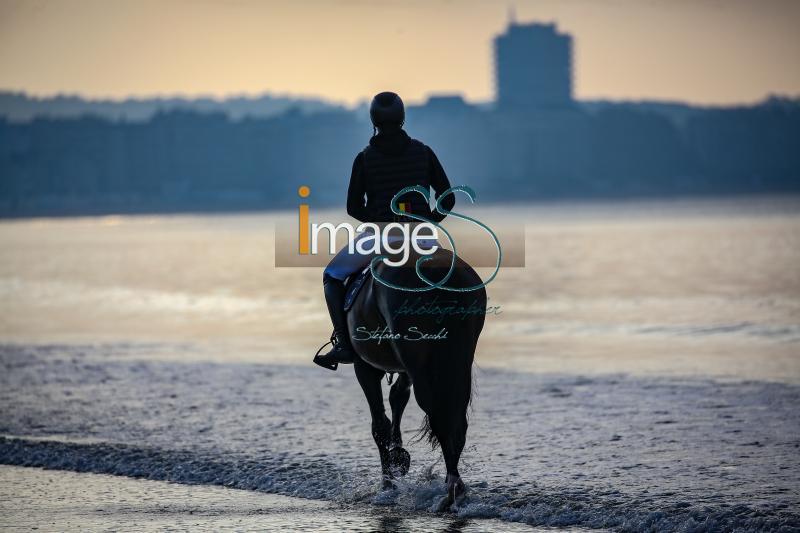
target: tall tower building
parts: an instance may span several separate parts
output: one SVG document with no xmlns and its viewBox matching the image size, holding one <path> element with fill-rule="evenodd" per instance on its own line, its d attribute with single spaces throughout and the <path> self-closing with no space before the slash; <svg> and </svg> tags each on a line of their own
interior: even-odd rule
<svg viewBox="0 0 800 533">
<path fill-rule="evenodd" d="M 496 87 L 496 98 L 499 109 L 516 109 L 566 106 L 572 103 L 572 37 L 567 34 L 559 33 L 554 24 L 542 24 L 538 23 L 518 24 L 512 17 L 506 32 L 494 38 Z"/>
</svg>

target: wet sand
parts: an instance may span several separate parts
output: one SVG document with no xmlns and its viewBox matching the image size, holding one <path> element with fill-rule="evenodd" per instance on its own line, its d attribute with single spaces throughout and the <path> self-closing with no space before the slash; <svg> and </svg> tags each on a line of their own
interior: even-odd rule
<svg viewBox="0 0 800 533">
<path fill-rule="evenodd" d="M 7 531 L 151 531 L 174 530 L 237 531 L 270 530 L 330 532 L 350 531 L 357 532 L 406 531 L 410 532 L 547 531 L 552 530 L 488 519 L 479 520 L 421 514 L 415 517 L 397 514 L 388 507 L 365 506 L 347 507 L 330 502 L 210 486 L 196 486 L 104 475 L 7 466 L 0 466 L 0 529 Z"/>
</svg>

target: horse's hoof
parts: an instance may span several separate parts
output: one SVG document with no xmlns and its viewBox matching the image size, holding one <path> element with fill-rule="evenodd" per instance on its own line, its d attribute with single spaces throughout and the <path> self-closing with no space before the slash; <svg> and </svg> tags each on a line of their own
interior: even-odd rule
<svg viewBox="0 0 800 533">
<path fill-rule="evenodd" d="M 437 504 L 433 507 L 435 512 L 444 512 L 451 511 L 452 504 L 460 505 L 466 497 L 466 488 L 463 482 L 459 476 L 454 476 L 448 475 L 446 480 L 447 484 L 447 495 L 441 498 Z"/>
<path fill-rule="evenodd" d="M 466 489 L 464 483 L 459 476 L 454 482 L 448 483 L 448 496 L 456 503 L 462 500 L 466 493 Z"/>
<path fill-rule="evenodd" d="M 449 494 L 440 499 L 438 503 L 434 507 L 434 512 L 440 513 L 449 511 L 454 501 Z"/>
<path fill-rule="evenodd" d="M 467 493 L 466 495 L 466 490 L 462 482 L 459 487 L 457 486 L 453 494 L 454 505 L 459 508 L 463 504 L 466 499 Z"/>
<path fill-rule="evenodd" d="M 384 491 L 390 491 L 396 489 L 396 486 L 392 479 L 387 476 L 384 476 L 382 481 L 382 485 L 381 490 Z"/>
<path fill-rule="evenodd" d="M 389 462 L 392 473 L 396 477 L 406 476 L 410 468 L 410 455 L 408 451 L 401 447 L 396 447 L 389 450 Z"/>
<path fill-rule="evenodd" d="M 436 512 L 450 511 L 453 504 L 460 505 L 466 497 L 466 488 L 460 476 L 452 476 L 448 474 L 446 481 L 447 483 L 447 495 L 442 498 L 438 503 L 436 507 Z"/>
</svg>

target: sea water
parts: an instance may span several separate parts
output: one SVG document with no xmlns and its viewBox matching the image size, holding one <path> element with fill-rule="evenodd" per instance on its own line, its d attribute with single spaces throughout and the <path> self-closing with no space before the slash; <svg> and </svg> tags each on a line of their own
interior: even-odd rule
<svg viewBox="0 0 800 533">
<path fill-rule="evenodd" d="M 486 291 L 500 312 L 488 317 L 476 356 L 475 391 L 461 472 L 468 486 L 468 498 L 452 511 L 464 528 L 502 529 L 502 524 L 635 530 L 750 529 L 798 527 L 800 499 L 800 205 L 794 198 L 489 207 L 477 213 L 486 224 L 524 223 L 526 267 L 503 269 Z M 330 333 L 317 269 L 274 268 L 274 222 L 287 214 L 98 217 L 0 222 L 0 435 L 0 463 L 151 479 L 189 485 L 212 485 L 322 501 L 345 510 L 375 510 L 412 521 L 425 517 L 444 493 L 444 467 L 439 452 L 412 440 L 422 416 L 412 397 L 403 425 L 413 468 L 393 491 L 380 492 L 379 461 L 370 433 L 369 411 L 350 366 L 333 373 L 312 365 L 309 358 Z"/>
</svg>

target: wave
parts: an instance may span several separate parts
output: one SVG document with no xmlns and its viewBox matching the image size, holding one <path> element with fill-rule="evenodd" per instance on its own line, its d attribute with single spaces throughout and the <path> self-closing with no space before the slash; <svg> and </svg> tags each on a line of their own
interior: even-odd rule
<svg viewBox="0 0 800 533">
<path fill-rule="evenodd" d="M 346 505 L 359 504 L 391 505 L 410 512 L 430 511 L 445 493 L 444 481 L 429 470 L 421 478 L 399 480 L 396 489 L 384 492 L 365 480 L 372 478 L 343 469 L 329 458 L 299 458 L 283 453 L 257 460 L 227 454 L 221 456 L 195 451 L 155 448 L 103 442 L 88 443 L 9 437 L 0 437 L 0 464 L 106 474 L 187 484 L 219 485 L 232 488 L 280 494 L 302 498 L 332 500 Z M 538 526 L 601 528 L 621 531 L 797 531 L 800 527 L 800 515 L 787 508 L 765 509 L 739 505 L 696 506 L 688 502 L 657 503 L 627 496 L 616 490 L 601 492 L 562 490 L 532 486 L 490 486 L 486 483 L 468 484 L 468 497 L 452 510 L 462 518 L 496 518 Z"/>
</svg>

